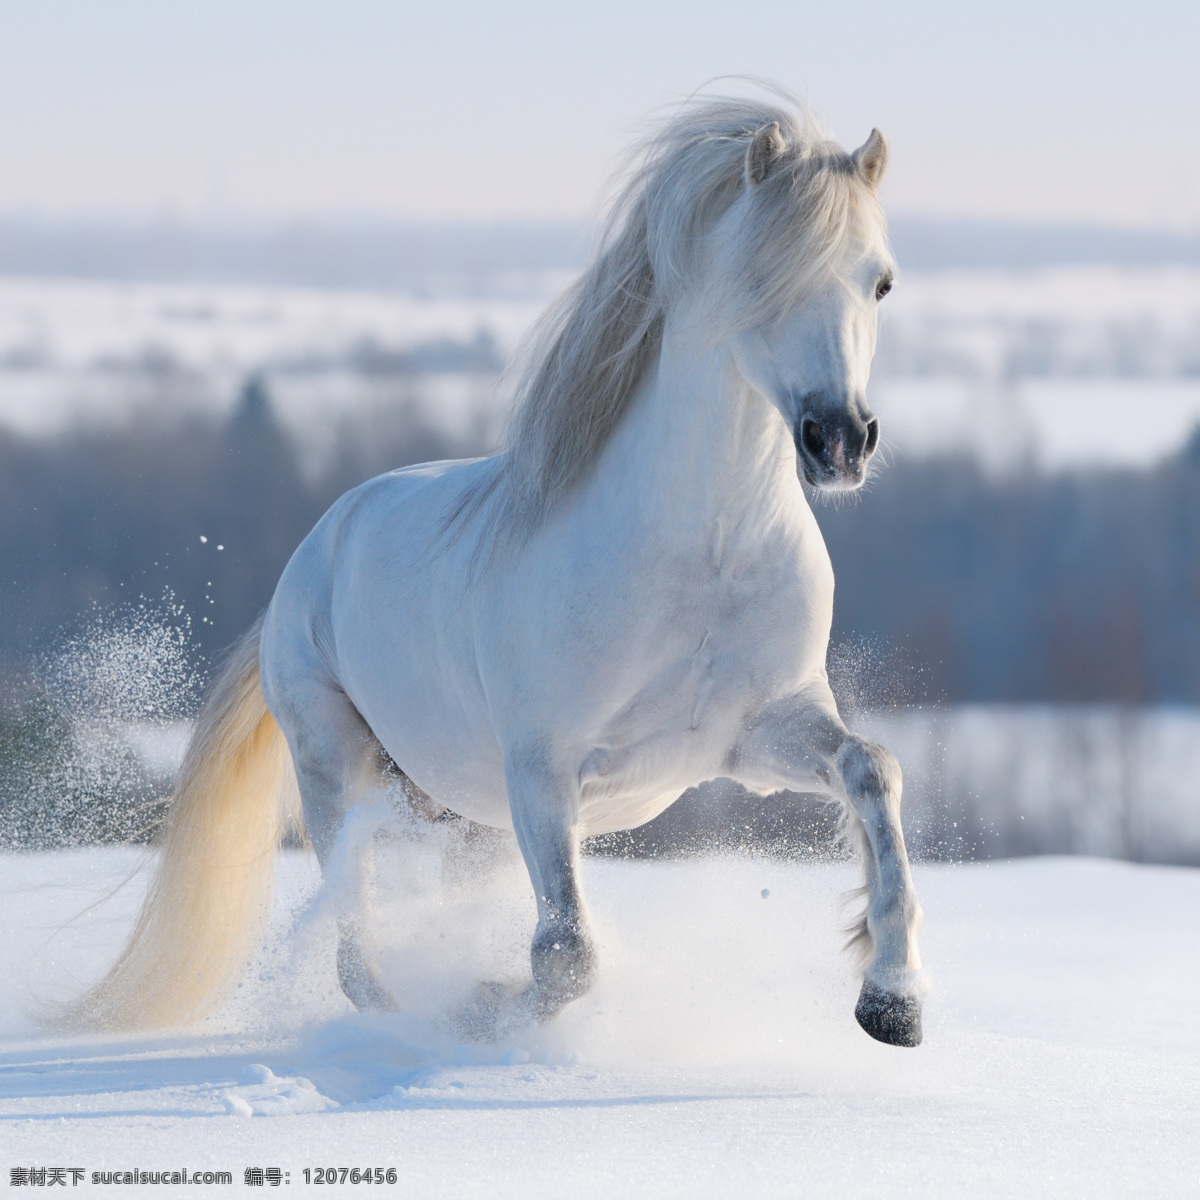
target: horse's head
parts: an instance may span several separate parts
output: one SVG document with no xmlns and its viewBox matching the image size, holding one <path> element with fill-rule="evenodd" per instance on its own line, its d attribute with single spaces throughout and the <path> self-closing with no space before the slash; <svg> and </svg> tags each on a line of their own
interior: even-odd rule
<svg viewBox="0 0 1200 1200">
<path fill-rule="evenodd" d="M 852 155 L 825 138 L 802 102 L 768 86 L 780 101 L 721 97 L 690 101 L 646 142 L 611 210 L 597 258 L 546 317 L 526 349 L 526 364 L 517 379 L 516 411 L 509 439 L 512 478 L 520 480 L 524 518 L 530 529 L 595 462 L 659 356 L 672 321 L 701 372 L 730 364 L 783 415 L 795 441 L 799 473 L 816 487 L 851 490 L 862 483 L 880 431 L 866 404 L 865 388 L 876 337 L 876 309 L 895 271 L 876 194 L 886 166 L 887 144 L 877 131 Z M 720 387 L 721 400 L 740 388 Z"/>
<path fill-rule="evenodd" d="M 729 212 L 725 264 L 734 266 L 729 302 L 737 331 L 730 340 L 735 364 L 746 381 L 778 408 L 793 434 L 798 472 L 810 485 L 827 490 L 853 490 L 861 485 L 879 441 L 879 423 L 868 407 L 865 391 L 876 342 L 878 304 L 891 288 L 894 269 L 876 193 L 886 167 L 887 143 L 877 129 L 857 151 L 847 154 L 828 144 L 798 157 L 790 152 L 777 123 L 757 131 L 746 152 L 744 196 Z"/>
</svg>

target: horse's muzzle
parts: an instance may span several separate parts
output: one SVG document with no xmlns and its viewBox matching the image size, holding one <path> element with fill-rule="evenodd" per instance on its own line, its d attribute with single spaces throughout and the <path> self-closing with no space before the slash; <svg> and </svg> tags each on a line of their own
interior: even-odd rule
<svg viewBox="0 0 1200 1200">
<path fill-rule="evenodd" d="M 812 487 L 835 490 L 853 490 L 864 482 L 868 462 L 878 446 L 879 436 L 879 421 L 870 415 L 864 418 L 843 411 L 821 416 L 810 413 L 802 414 L 794 433 L 799 465 L 805 479 Z"/>
</svg>

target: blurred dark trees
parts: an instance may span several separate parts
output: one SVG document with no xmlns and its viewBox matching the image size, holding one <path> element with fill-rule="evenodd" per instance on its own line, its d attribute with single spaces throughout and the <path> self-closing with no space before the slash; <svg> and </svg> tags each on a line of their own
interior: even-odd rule
<svg viewBox="0 0 1200 1200">
<path fill-rule="evenodd" d="M 167 590 L 190 616 L 198 650 L 209 659 L 236 638 L 265 606 L 291 553 L 336 497 L 374 474 L 408 463 L 478 451 L 422 426 L 405 407 L 381 415 L 338 438 L 324 469 L 313 479 L 302 476 L 295 449 L 273 410 L 265 384 L 251 378 L 227 421 L 201 414 L 167 421 L 148 414 L 127 425 L 77 428 L 50 440 L 28 440 L 0 431 L 0 678 L 19 676 L 32 655 L 56 640 L 94 608 L 161 599 Z"/>
<path fill-rule="evenodd" d="M 1147 472 L 1102 470 L 1054 475 L 990 476 L 968 459 L 902 460 L 883 470 L 868 495 L 839 506 L 817 504 L 837 576 L 835 640 L 865 638 L 909 666 L 911 690 L 925 700 L 1200 702 L 1200 430 L 1181 454 Z M 95 606 L 158 599 L 168 587 L 191 616 L 201 651 L 210 657 L 235 638 L 265 605 L 290 554 L 335 496 L 375 473 L 409 463 L 482 451 L 424 427 L 405 408 L 377 415 L 369 429 L 346 429 L 317 477 L 305 476 L 261 380 L 250 380 L 228 421 L 201 415 L 167 421 L 147 416 L 123 427 L 78 428 L 53 439 L 33 441 L 0 432 L 0 671 L 15 676 L 30 656 Z"/>
<path fill-rule="evenodd" d="M 1045 476 L 1032 472 L 1000 478 L 989 477 L 970 459 L 900 461 L 882 473 L 874 490 L 854 504 L 816 509 L 833 559 L 837 584 L 834 639 L 865 635 L 919 669 L 923 697 L 935 701 L 1033 701 L 1200 702 L 1200 434 L 1198 429 L 1180 454 L 1148 471 L 1092 470 Z"/>
</svg>

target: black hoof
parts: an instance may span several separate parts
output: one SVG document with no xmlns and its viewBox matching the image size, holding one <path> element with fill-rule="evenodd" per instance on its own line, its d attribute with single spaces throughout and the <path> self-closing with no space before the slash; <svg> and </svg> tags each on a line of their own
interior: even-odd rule
<svg viewBox="0 0 1200 1200">
<path fill-rule="evenodd" d="M 862 1029 L 873 1038 L 886 1044 L 908 1047 L 918 1046 L 922 1040 L 921 1005 L 917 998 L 887 991 L 868 981 L 864 981 L 855 1010 L 855 1016 Z"/>
</svg>

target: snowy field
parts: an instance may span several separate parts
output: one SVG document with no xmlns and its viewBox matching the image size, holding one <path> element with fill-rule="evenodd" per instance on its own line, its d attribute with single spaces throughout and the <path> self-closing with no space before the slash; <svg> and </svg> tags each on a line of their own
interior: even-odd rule
<svg viewBox="0 0 1200 1200">
<path fill-rule="evenodd" d="M 79 1166 L 91 1171 L 175 1168 L 232 1172 L 233 1186 L 201 1188 L 203 1194 L 243 1191 L 245 1168 L 280 1168 L 290 1195 L 358 1195 L 352 1185 L 305 1185 L 303 1171 L 323 1167 L 395 1167 L 398 1181 L 367 1192 L 416 1197 L 1000 1196 L 1175 1197 L 1200 1194 L 1200 958 L 1195 929 L 1200 871 L 1059 858 L 916 868 L 926 915 L 923 946 L 930 981 L 924 1046 L 910 1051 L 874 1044 L 852 1022 L 856 980 L 839 948 L 840 897 L 855 881 L 850 866 L 749 860 L 648 863 L 585 860 L 585 880 L 603 957 L 598 987 L 550 1025 L 495 1047 L 461 1045 L 446 1021 L 475 979 L 521 971 L 532 910 L 517 864 L 502 856 L 489 894 L 476 893 L 427 849 L 381 847 L 376 925 L 380 958 L 405 1012 L 371 1019 L 350 1013 L 333 980 L 330 899 L 316 897 L 316 871 L 299 853 L 285 856 L 272 933 L 246 985 L 225 1011 L 190 1033 L 142 1038 L 73 1039 L 47 1034 L 27 1017 L 28 1007 L 94 975 L 115 951 L 138 899 L 136 881 L 104 906 L 76 914 L 129 871 L 132 850 L 87 850 L 3 858 L 0 903 L 0 1169 Z"/>
<path fill-rule="evenodd" d="M 171 284 L 0 278 L 0 425 L 31 434 L 48 434 L 79 420 L 118 420 L 135 411 L 169 413 L 191 407 L 229 409 L 247 372 L 265 371 L 279 412 L 307 452 L 327 441 L 335 420 L 403 400 L 431 424 L 458 435 L 494 434 L 507 399 L 497 373 L 535 317 L 572 277 L 566 271 L 512 272 L 476 280 L 470 293 L 437 279 L 407 292 L 202 284 Z M 970 451 L 998 469 L 1033 462 L 1049 469 L 1095 462 L 1145 466 L 1178 449 L 1200 418 L 1200 268 L 1126 268 L 1082 266 L 1023 270 L 956 270 L 905 273 L 885 307 L 870 397 L 884 427 L 885 446 L 908 455 Z M 485 347 L 485 366 L 458 370 L 447 357 L 430 370 L 428 349 L 438 346 Z"/>
</svg>

